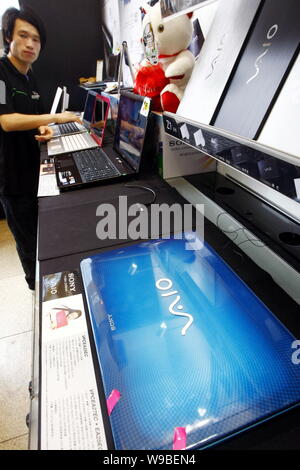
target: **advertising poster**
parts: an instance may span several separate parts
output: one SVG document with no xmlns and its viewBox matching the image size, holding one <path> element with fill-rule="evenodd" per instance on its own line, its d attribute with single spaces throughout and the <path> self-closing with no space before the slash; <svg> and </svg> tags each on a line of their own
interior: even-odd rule
<svg viewBox="0 0 300 470">
<path fill-rule="evenodd" d="M 68 271 L 48 275 L 43 277 L 42 318 L 42 341 L 41 406 L 41 450 L 106 450 L 107 446 L 90 345 L 85 311 L 78 273 Z"/>
</svg>

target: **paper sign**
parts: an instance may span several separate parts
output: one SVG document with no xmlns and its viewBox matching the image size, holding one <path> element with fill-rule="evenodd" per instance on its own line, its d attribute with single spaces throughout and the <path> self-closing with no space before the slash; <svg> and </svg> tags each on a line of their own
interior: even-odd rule
<svg viewBox="0 0 300 470">
<path fill-rule="evenodd" d="M 148 116 L 150 109 L 150 98 L 146 97 L 145 96 L 144 100 L 140 113 L 141 114 L 146 117 Z"/>
<path fill-rule="evenodd" d="M 41 400 L 41 450 L 107 450 L 107 445 L 91 351 L 85 311 L 80 287 L 79 276 L 77 272 L 66 271 L 49 275 L 43 277 L 42 315 Z"/>
</svg>

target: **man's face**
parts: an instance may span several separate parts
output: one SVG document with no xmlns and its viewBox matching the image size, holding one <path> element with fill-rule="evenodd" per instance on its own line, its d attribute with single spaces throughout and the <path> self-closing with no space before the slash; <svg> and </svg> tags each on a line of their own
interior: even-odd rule
<svg viewBox="0 0 300 470">
<path fill-rule="evenodd" d="M 30 65 L 38 58 L 40 51 L 41 47 L 40 38 L 38 31 L 34 26 L 27 22 L 20 19 L 16 19 L 13 34 L 12 40 L 10 44 L 10 52 L 13 57 L 19 61 L 24 64 Z"/>
</svg>

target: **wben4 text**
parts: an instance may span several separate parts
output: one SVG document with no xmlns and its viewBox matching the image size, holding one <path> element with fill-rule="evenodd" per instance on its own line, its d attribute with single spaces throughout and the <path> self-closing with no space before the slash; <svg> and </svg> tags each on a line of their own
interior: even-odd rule
<svg viewBox="0 0 300 470">
<path fill-rule="evenodd" d="M 147 459 L 145 459 L 145 463 L 157 465 L 161 464 L 162 465 L 181 465 L 196 464 L 196 459 L 194 454 L 183 453 L 181 454 L 156 454 L 148 455 L 147 453 Z"/>
</svg>

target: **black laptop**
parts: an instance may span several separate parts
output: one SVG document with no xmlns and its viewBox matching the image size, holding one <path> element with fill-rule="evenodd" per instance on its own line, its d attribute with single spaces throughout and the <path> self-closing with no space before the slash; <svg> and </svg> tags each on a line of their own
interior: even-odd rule
<svg viewBox="0 0 300 470">
<path fill-rule="evenodd" d="M 58 187 L 61 191 L 98 184 L 111 181 L 115 179 L 137 174 L 140 170 L 141 165 L 143 158 L 145 139 L 149 117 L 151 103 L 151 99 L 126 91 L 121 91 L 119 105 L 117 123 L 114 141 L 112 145 L 58 155 L 54 157 L 57 183 Z"/>
</svg>

